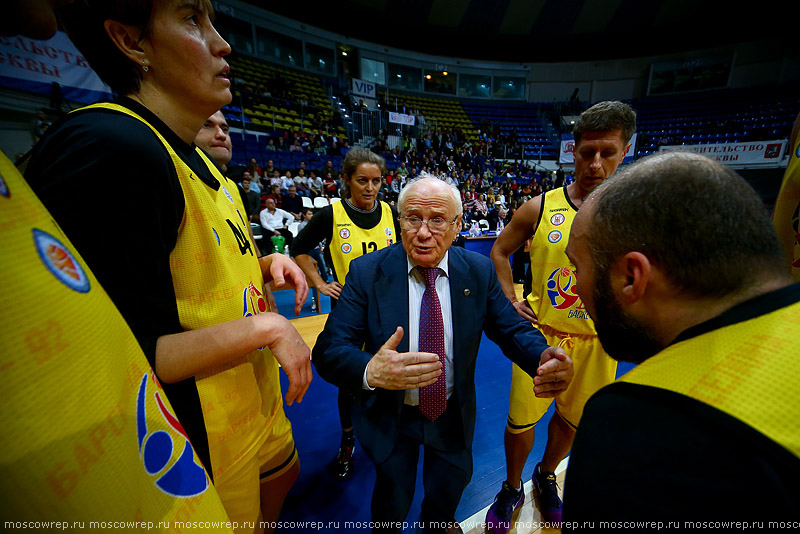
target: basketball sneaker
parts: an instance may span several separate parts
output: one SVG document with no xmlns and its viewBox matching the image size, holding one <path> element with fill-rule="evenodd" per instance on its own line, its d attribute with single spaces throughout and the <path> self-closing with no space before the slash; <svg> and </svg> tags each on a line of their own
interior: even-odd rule
<svg viewBox="0 0 800 534">
<path fill-rule="evenodd" d="M 553 523 L 561 523 L 563 506 L 562 502 L 558 495 L 558 490 L 555 473 L 541 471 L 541 462 L 535 468 L 532 479 L 535 493 L 538 495 L 540 513 L 544 522 Z"/>
<path fill-rule="evenodd" d="M 519 509 L 524 502 L 524 488 L 520 482 L 520 490 L 513 489 L 507 481 L 503 481 L 501 490 L 496 496 L 486 515 L 486 531 L 492 534 L 506 534 L 511 529 L 512 523 L 512 517 L 515 511 Z"/>
</svg>

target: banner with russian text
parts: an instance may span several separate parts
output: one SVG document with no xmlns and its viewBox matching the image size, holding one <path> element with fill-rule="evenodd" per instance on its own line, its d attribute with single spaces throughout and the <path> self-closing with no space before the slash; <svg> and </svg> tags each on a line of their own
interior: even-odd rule
<svg viewBox="0 0 800 534">
<path fill-rule="evenodd" d="M 54 88 L 53 84 L 58 84 L 64 99 L 82 102 L 92 102 L 112 96 L 111 91 L 99 78 L 82 55 L 63 32 L 59 32 L 47 42 L 23 37 L 0 37 L 0 85 L 10 88 L 50 96 Z"/>
<path fill-rule="evenodd" d="M 415 123 L 415 117 L 412 115 L 403 114 L 394 112 L 389 112 L 389 122 L 394 123 L 413 126 Z"/>
<path fill-rule="evenodd" d="M 659 148 L 659 152 L 682 151 L 689 151 L 703 155 L 722 163 L 734 165 L 749 164 L 766 164 L 779 162 L 783 159 L 787 144 L 786 140 L 772 140 L 768 141 L 759 141 L 732 143 L 692 145 L 664 146 Z"/>
<path fill-rule="evenodd" d="M 574 164 L 574 136 L 571 134 L 563 134 L 562 137 L 560 152 L 559 163 L 564 164 Z M 628 150 L 622 163 L 627 164 L 633 162 L 635 151 L 637 136 L 639 134 L 634 134 L 630 142 L 630 147 Z"/>
</svg>

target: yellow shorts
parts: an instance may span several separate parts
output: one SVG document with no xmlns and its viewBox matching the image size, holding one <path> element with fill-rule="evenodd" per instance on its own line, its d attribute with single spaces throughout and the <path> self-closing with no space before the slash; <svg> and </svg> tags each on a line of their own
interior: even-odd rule
<svg viewBox="0 0 800 534">
<path fill-rule="evenodd" d="M 568 389 L 555 398 L 557 413 L 572 427 L 577 428 L 586 402 L 599 389 L 615 380 L 617 363 L 604 352 L 596 335 L 570 334 L 559 332 L 544 325 L 539 325 L 539 329 L 545 337 L 550 346 L 562 346 L 574 363 L 574 378 Z M 533 392 L 533 379 L 514 363 L 512 370 L 512 378 L 507 429 L 511 433 L 521 433 L 531 429 L 548 410 L 554 398 L 536 398 Z"/>
<path fill-rule="evenodd" d="M 235 532 L 262 532 L 258 525 L 261 520 L 260 484 L 264 483 L 279 477 L 291 469 L 299 460 L 292 434 L 291 426 L 282 409 L 267 432 L 261 446 L 252 453 L 245 453 L 230 469 L 226 470 L 221 480 L 215 480 L 215 486 L 225 509 L 231 521 L 241 525 L 246 524 L 246 528 L 239 528 Z M 255 525 L 255 529 L 250 528 L 251 523 Z"/>
</svg>

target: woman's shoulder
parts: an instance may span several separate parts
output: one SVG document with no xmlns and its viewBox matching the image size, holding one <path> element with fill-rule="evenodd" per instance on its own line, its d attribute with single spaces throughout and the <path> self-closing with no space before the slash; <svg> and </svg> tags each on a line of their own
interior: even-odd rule
<svg viewBox="0 0 800 534">
<path fill-rule="evenodd" d="M 136 118 L 111 110 L 94 108 L 79 111 L 69 115 L 48 132 L 40 148 L 44 153 L 49 149 L 66 150 L 72 149 L 82 151 L 91 150 L 94 157 L 100 158 L 104 156 L 123 157 L 119 164 L 129 163 L 123 158 L 127 154 L 131 156 L 131 163 L 142 163 L 150 154 L 163 152 L 163 146 L 149 126 Z"/>
</svg>

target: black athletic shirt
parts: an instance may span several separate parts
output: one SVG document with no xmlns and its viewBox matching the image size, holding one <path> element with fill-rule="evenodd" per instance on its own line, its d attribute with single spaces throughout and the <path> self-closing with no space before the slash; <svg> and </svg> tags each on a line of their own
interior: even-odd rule
<svg viewBox="0 0 800 534">
<path fill-rule="evenodd" d="M 610 521 L 605 530 L 623 528 L 627 531 L 654 531 L 658 528 L 646 521 L 676 522 L 681 523 L 677 531 L 691 530 L 682 521 L 700 521 L 713 530 L 742 530 L 732 525 L 725 527 L 725 521 L 800 521 L 800 459 L 774 441 L 745 423 L 707 404 L 672 391 L 633 383 L 617 382 L 600 389 L 587 403 L 573 445 L 565 482 L 564 495 L 564 531 L 581 530 L 582 521 L 594 522 L 594 528 L 603 528 L 598 521 Z M 800 284 L 795 284 L 740 304 L 718 316 L 683 332 L 673 343 L 766 314 L 800 300 Z"/>
<path fill-rule="evenodd" d="M 178 231 L 185 209 L 183 193 L 173 164 L 164 146 L 147 126 L 134 118 L 109 110 L 98 109 L 74 113 L 51 127 L 33 152 L 25 173 L 28 182 L 80 253 L 129 325 L 154 370 L 156 341 L 160 336 L 182 332 L 171 278 L 169 257 L 177 241 Z M 204 466 L 210 466 L 206 433 L 194 378 L 172 384 L 161 383 Z M 156 128 L 188 166 L 210 187 L 218 190 L 219 184 L 195 150 L 194 144 L 186 144 L 156 116 L 140 104 L 128 98 L 120 98 L 117 102 L 135 112 Z"/>
</svg>

